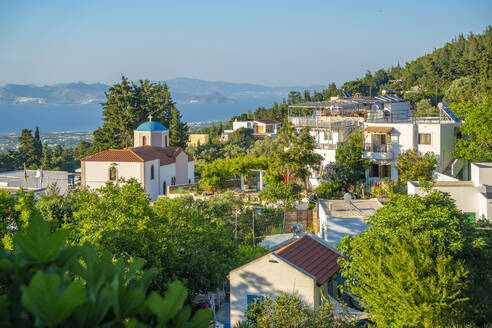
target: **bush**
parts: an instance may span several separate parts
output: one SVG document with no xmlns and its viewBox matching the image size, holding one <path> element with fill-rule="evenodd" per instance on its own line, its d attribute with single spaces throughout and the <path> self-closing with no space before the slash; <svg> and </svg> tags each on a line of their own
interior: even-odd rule
<svg viewBox="0 0 492 328">
<path fill-rule="evenodd" d="M 112 255 L 105 251 L 99 256 L 94 246 L 87 244 L 80 247 L 67 247 L 65 243 L 68 232 L 63 229 L 50 233 L 50 224 L 39 217 L 33 217 L 24 233 L 19 232 L 14 235 L 15 253 L 2 250 L 0 255 L 0 325 L 7 327 L 59 326 L 72 327 L 120 327 L 124 326 L 137 327 L 171 326 L 176 327 L 207 327 L 211 317 L 210 310 L 198 310 L 191 319 L 191 310 L 189 306 L 183 306 L 187 296 L 187 289 L 178 281 L 169 284 L 164 298 L 154 292 L 149 295 L 147 293 L 150 282 L 157 273 L 157 269 L 142 270 L 145 260 L 135 259 L 129 262 L 119 260 L 113 261 Z"/>
</svg>

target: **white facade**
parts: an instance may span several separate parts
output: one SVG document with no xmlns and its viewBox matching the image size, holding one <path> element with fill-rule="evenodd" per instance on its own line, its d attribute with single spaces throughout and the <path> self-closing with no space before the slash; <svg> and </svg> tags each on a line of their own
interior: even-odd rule
<svg viewBox="0 0 492 328">
<path fill-rule="evenodd" d="M 292 267 L 273 253 L 270 253 L 251 262 L 246 265 L 234 270 L 230 274 L 230 298 L 231 308 L 230 312 L 231 326 L 234 326 L 237 322 L 246 320 L 244 315 L 248 308 L 248 295 L 250 298 L 256 296 L 263 297 L 268 296 L 272 298 L 279 296 L 283 293 L 293 293 L 298 297 L 306 304 L 313 307 L 319 303 L 320 288 L 312 277 Z"/>
<path fill-rule="evenodd" d="M 229 134 L 241 128 L 246 128 L 253 129 L 253 134 L 257 136 L 263 136 L 261 137 L 267 136 L 273 138 L 275 138 L 281 126 L 280 122 L 273 120 L 265 120 L 243 121 L 237 121 L 237 118 L 233 123 L 233 130 L 225 130 L 220 138 L 222 142 L 227 142 Z"/>
<path fill-rule="evenodd" d="M 471 163 L 470 167 L 471 171 L 471 181 L 462 181 L 456 180 L 452 181 L 449 177 L 435 181 L 433 189 L 448 193 L 455 201 L 457 208 L 476 220 L 485 220 L 492 221 L 492 163 Z M 418 182 L 412 181 L 408 181 L 408 194 L 417 194 L 422 196 L 427 193 L 419 186 Z"/>
<path fill-rule="evenodd" d="M 449 169 L 453 161 L 451 154 L 454 150 L 457 137 L 457 129 L 460 127 L 461 123 L 449 121 L 429 121 L 421 121 L 394 123 L 364 123 L 365 128 L 371 127 L 383 129 L 384 128 L 391 128 L 391 132 L 385 133 L 364 133 L 365 152 L 363 153 L 364 157 L 373 161 L 373 165 L 382 166 L 388 166 L 383 170 L 371 169 L 366 172 L 366 177 L 368 181 L 376 181 L 386 177 L 394 180 L 398 179 L 398 172 L 396 168 L 396 159 L 402 152 L 413 149 L 423 153 L 429 152 L 433 153 L 437 161 L 436 171 L 441 173 Z M 389 176 L 385 174 L 389 172 Z"/>
<path fill-rule="evenodd" d="M 82 184 L 92 189 L 97 189 L 103 187 L 109 180 L 109 171 L 111 167 L 116 167 L 117 178 L 123 178 L 127 180 L 132 178 L 136 179 L 139 183 L 143 184 L 142 174 L 143 167 L 143 163 L 127 162 L 97 161 L 81 161 L 82 177 Z"/>
</svg>

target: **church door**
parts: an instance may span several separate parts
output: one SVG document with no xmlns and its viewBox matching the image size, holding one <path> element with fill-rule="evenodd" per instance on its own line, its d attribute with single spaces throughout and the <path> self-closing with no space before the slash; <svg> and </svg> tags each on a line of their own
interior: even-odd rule
<svg viewBox="0 0 492 328">
<path fill-rule="evenodd" d="M 166 181 L 164 181 L 163 184 L 163 194 L 166 195 L 167 189 Z"/>
</svg>

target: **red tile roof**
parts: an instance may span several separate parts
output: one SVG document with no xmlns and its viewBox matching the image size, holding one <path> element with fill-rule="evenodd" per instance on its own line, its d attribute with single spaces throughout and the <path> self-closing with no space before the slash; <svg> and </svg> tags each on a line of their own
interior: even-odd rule
<svg viewBox="0 0 492 328">
<path fill-rule="evenodd" d="M 143 159 L 133 152 L 126 148 L 124 149 L 111 149 L 107 150 L 82 158 L 81 161 L 103 161 L 124 162 L 144 162 L 144 159 Z"/>
<path fill-rule="evenodd" d="M 183 150 L 179 147 L 174 147 L 170 146 L 165 148 L 154 146 L 142 146 L 138 147 L 130 147 L 118 150 L 110 149 L 81 159 L 81 161 L 102 161 L 125 162 L 144 162 L 159 159 L 161 166 L 170 164 L 176 162 L 176 158 Z M 188 161 L 194 161 L 192 157 L 188 156 Z"/>
<path fill-rule="evenodd" d="M 256 119 L 255 121 L 260 123 L 267 124 L 277 124 L 282 122 L 276 120 L 270 119 Z"/>
<path fill-rule="evenodd" d="M 321 285 L 330 279 L 340 268 L 337 262 L 338 259 L 341 255 L 322 242 L 308 235 L 304 235 L 303 237 L 294 240 L 273 251 L 277 255 L 306 272 L 315 277 L 317 284 Z"/>
</svg>

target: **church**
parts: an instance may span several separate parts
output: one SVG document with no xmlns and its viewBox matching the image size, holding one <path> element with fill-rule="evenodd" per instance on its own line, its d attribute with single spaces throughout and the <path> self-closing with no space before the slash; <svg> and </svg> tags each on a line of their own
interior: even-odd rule
<svg viewBox="0 0 492 328">
<path fill-rule="evenodd" d="M 186 154 L 180 147 L 169 146 L 169 131 L 161 123 L 152 121 L 150 116 L 149 121 L 142 123 L 134 132 L 134 146 L 121 149 L 110 149 L 86 157 L 81 159 L 81 184 L 95 190 L 103 186 L 109 181 L 116 183 L 121 178 L 126 179 L 135 178 L 150 196 L 152 201 L 156 200 L 159 195 L 167 195 L 168 186 L 194 184 L 194 159 Z"/>
</svg>

